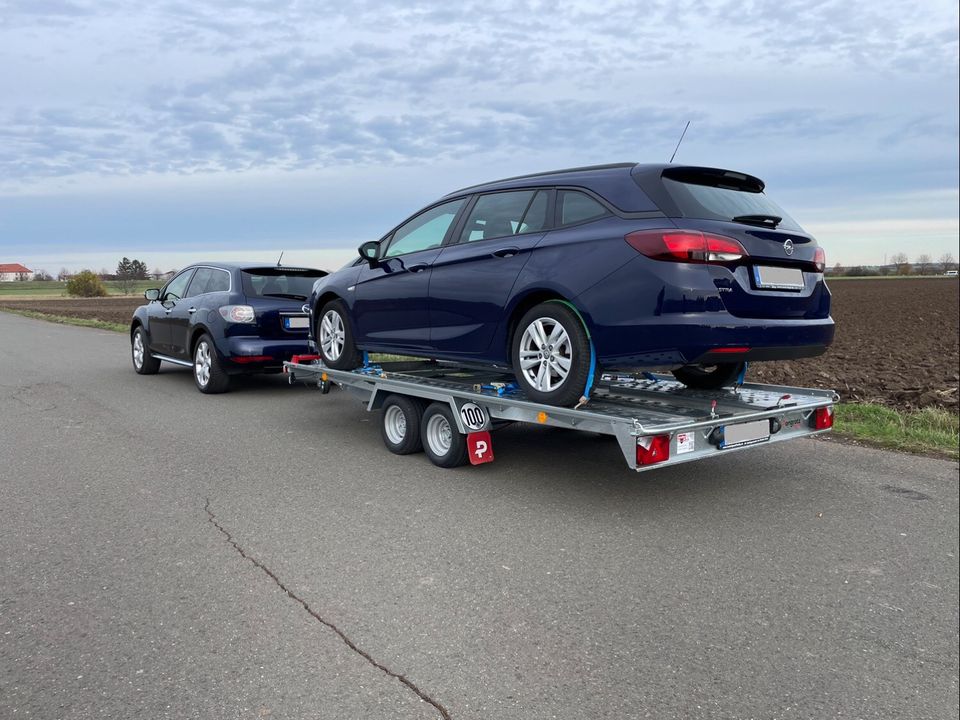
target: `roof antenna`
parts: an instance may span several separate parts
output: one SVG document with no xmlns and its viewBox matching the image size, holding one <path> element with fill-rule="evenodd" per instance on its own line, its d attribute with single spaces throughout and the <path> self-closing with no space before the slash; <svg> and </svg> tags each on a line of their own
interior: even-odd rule
<svg viewBox="0 0 960 720">
<path fill-rule="evenodd" d="M 689 119 L 686 124 L 675 149 L 669 161 L 672 164 L 678 150 L 688 128 L 689 128 L 690 123 Z"/>
<path fill-rule="evenodd" d="M 276 265 L 279 268 L 281 264 L 282 257 L 284 253 L 284 251 L 281 251 L 280 255 L 278 258 Z"/>
</svg>

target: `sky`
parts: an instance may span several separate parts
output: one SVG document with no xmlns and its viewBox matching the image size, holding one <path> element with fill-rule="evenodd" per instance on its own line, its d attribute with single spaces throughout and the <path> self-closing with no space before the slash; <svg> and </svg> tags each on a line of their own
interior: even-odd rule
<svg viewBox="0 0 960 720">
<path fill-rule="evenodd" d="M 688 120 L 690 124 L 675 162 L 737 169 L 764 178 L 769 194 L 821 242 L 830 264 L 876 264 L 895 253 L 958 256 L 960 186 L 957 0 L 889 1 L 750 0 L 618 2 L 471 2 L 402 3 L 277 0 L 0 0 L 0 262 L 21 262 L 34 269 L 114 268 L 122 255 L 165 270 L 206 258 L 274 260 L 332 268 L 353 257 L 359 243 L 379 237 L 422 206 L 459 187 L 517 174 L 608 162 L 666 162 Z"/>
</svg>

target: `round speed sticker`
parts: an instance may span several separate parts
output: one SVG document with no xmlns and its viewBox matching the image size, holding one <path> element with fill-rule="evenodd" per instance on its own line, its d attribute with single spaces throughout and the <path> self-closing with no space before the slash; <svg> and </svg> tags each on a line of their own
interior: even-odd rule
<svg viewBox="0 0 960 720">
<path fill-rule="evenodd" d="M 462 405 L 460 409 L 460 413 L 463 424 L 468 429 L 474 431 L 480 431 L 486 424 L 486 416 L 484 410 L 476 404 L 471 402 L 467 402 Z"/>
</svg>

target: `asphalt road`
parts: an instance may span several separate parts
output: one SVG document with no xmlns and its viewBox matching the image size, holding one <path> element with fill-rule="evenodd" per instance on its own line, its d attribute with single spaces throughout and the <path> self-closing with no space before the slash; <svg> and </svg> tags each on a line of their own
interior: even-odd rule
<svg viewBox="0 0 960 720">
<path fill-rule="evenodd" d="M 951 718 L 958 714 L 958 467 L 952 463 L 809 439 L 638 475 L 628 472 L 613 440 L 547 428 L 510 428 L 495 434 L 496 463 L 453 471 L 435 469 L 422 455 L 397 459 L 381 445 L 377 420 L 348 395 L 287 386 L 280 377 L 247 381 L 226 396 L 201 396 L 186 370 L 166 369 L 152 378 L 133 374 L 125 336 L 0 314 L 0 718 L 438 718 L 726 718 Z"/>
</svg>

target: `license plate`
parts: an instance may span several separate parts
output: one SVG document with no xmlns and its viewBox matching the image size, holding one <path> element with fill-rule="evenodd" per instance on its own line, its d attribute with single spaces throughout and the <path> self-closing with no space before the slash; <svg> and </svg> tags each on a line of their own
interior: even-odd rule
<svg viewBox="0 0 960 720">
<path fill-rule="evenodd" d="M 720 447 L 726 449 L 767 441 L 770 435 L 770 424 L 768 419 L 751 422 L 725 426 L 723 430 L 724 440 Z"/>
<path fill-rule="evenodd" d="M 307 329 L 309 326 L 309 322 L 307 317 L 283 317 L 283 324 L 285 329 Z"/>
<path fill-rule="evenodd" d="M 754 266 L 754 277 L 757 288 L 765 289 L 800 290 L 804 288 L 804 282 L 803 273 L 800 269 L 768 266 Z"/>
</svg>

